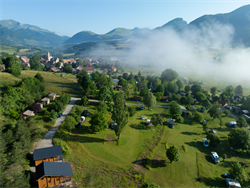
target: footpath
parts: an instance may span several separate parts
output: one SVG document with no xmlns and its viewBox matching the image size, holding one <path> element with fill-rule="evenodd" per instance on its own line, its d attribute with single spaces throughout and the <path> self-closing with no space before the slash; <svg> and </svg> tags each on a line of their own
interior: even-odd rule
<svg viewBox="0 0 250 188">
<path fill-rule="evenodd" d="M 56 122 L 53 127 L 49 130 L 43 138 L 37 142 L 35 148 L 33 149 L 39 149 L 48 147 L 52 147 L 53 145 L 52 140 L 60 126 L 63 122 L 72 109 L 74 105 L 77 100 L 82 100 L 79 98 L 71 97 L 70 103 L 68 105 L 62 114 L 62 116 L 58 118 L 57 118 Z M 35 168 L 32 164 L 31 169 L 34 173 L 35 172 Z"/>
</svg>

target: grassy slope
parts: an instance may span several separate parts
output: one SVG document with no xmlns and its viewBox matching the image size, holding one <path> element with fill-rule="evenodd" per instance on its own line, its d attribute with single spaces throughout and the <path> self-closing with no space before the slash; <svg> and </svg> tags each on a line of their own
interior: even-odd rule
<svg viewBox="0 0 250 188">
<path fill-rule="evenodd" d="M 21 80 L 22 78 L 29 77 L 34 77 L 37 73 L 38 72 L 44 77 L 46 90 L 50 92 L 54 92 L 55 93 L 60 94 L 63 92 L 70 95 L 74 97 L 80 97 L 81 95 L 81 91 L 78 86 L 76 78 L 72 75 L 68 76 L 68 73 L 66 76 L 62 77 L 51 72 L 38 71 L 28 70 L 22 70 L 22 73 L 20 77 L 19 78 L 15 77 L 10 74 L 5 72 L 1 72 L 0 75 L 1 82 L 8 81 L 9 81 L 12 83 L 13 83 L 17 80 Z"/>
<path fill-rule="evenodd" d="M 166 128 L 165 134 L 160 144 L 153 154 L 155 155 L 151 158 L 152 162 L 151 170 L 147 170 L 143 168 L 143 172 L 153 181 L 163 187 L 224 187 L 225 183 L 221 175 L 230 169 L 230 161 L 238 160 L 246 165 L 246 172 L 250 173 L 249 164 L 250 160 L 238 153 L 229 151 L 228 147 L 227 138 L 230 128 L 224 126 L 220 129 L 219 120 L 211 120 L 209 115 L 205 112 L 204 119 L 208 120 L 208 124 L 217 132 L 222 142 L 216 147 L 205 148 L 202 144 L 202 138 L 206 137 L 201 124 L 194 123 L 190 118 L 186 117 L 184 123 L 176 125 L 174 129 Z M 120 169 L 120 174 L 124 174 L 124 171 L 128 171 L 133 165 L 145 146 L 146 139 L 153 137 L 155 128 L 146 129 L 140 126 L 142 121 L 139 118 L 142 114 L 149 118 L 154 114 L 158 114 L 163 112 L 163 108 L 153 108 L 153 111 L 143 110 L 139 110 L 134 117 L 130 117 L 129 122 L 121 136 L 121 145 L 117 147 L 116 142 L 107 142 L 108 137 L 116 139 L 114 131 L 108 130 L 93 134 L 86 133 L 86 127 L 89 126 L 89 118 L 88 116 L 84 124 L 80 129 L 76 129 L 75 135 L 71 137 L 68 142 L 73 151 L 69 160 L 76 170 L 74 173 L 74 183 L 84 186 L 86 185 L 86 179 L 89 175 L 81 169 L 87 169 L 88 173 L 91 168 L 94 182 L 103 182 L 108 187 L 113 186 L 129 184 L 127 180 L 121 180 L 120 184 L 108 183 L 111 179 L 116 178 L 112 172 L 104 174 L 106 178 L 102 179 L 98 176 L 104 175 L 102 173 L 108 166 L 112 169 Z M 180 153 L 180 162 L 170 164 L 166 156 L 165 142 L 167 142 L 169 147 L 173 145 L 178 146 Z M 218 165 L 213 163 L 210 156 L 211 151 L 216 151 L 220 157 L 226 152 L 228 159 L 224 162 L 221 161 Z M 92 113 L 94 113 L 96 103 L 92 103 L 86 108 Z M 227 117 L 222 117 L 225 124 L 235 119 Z M 159 161 L 166 161 L 166 166 L 159 164 Z M 204 177 L 202 182 L 198 182 L 198 177 Z M 169 118 L 169 109 L 166 114 L 165 120 Z M 186 151 L 183 150 L 182 145 L 185 145 Z M 89 160 L 91 162 L 86 162 L 83 158 Z M 101 185 L 95 184 L 96 188 Z"/>
</svg>

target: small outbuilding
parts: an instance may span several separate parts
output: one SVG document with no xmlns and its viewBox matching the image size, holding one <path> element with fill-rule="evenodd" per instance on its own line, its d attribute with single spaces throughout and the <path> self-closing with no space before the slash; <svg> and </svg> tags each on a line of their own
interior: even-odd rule
<svg viewBox="0 0 250 188">
<path fill-rule="evenodd" d="M 51 97 L 52 100 L 54 100 L 56 96 L 56 93 L 51 93 L 47 96 Z"/>
<path fill-rule="evenodd" d="M 29 110 L 25 110 L 27 111 L 23 112 L 23 114 L 22 114 L 24 119 L 25 119 L 30 116 L 34 116 L 35 115 L 34 111 Z"/>
<path fill-rule="evenodd" d="M 50 103 L 50 99 L 46 97 L 40 100 L 43 102 L 45 102 L 46 106 L 47 105 Z"/>
</svg>

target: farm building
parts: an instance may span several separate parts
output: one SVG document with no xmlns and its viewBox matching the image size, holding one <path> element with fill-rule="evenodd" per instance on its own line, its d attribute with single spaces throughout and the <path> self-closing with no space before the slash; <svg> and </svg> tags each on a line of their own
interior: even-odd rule
<svg viewBox="0 0 250 188">
<path fill-rule="evenodd" d="M 54 187 L 54 186 L 61 187 L 65 187 L 65 186 L 69 187 L 71 184 L 71 178 L 73 175 L 71 168 L 69 163 L 65 163 L 49 162 L 43 162 L 36 166 L 36 179 L 39 188 Z"/>
<path fill-rule="evenodd" d="M 37 166 L 43 162 L 45 161 L 50 162 L 58 161 L 59 162 L 63 162 L 63 154 L 62 149 L 60 145 L 56 146 L 50 147 L 39 149 L 34 150 L 33 155 L 33 159 L 35 162 L 35 166 Z"/>
</svg>

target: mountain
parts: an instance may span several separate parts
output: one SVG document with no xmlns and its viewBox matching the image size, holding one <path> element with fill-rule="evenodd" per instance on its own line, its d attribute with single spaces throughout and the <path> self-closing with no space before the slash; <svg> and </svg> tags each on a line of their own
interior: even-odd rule
<svg viewBox="0 0 250 188">
<path fill-rule="evenodd" d="M 94 33 L 90 31 L 83 31 L 76 34 L 72 37 L 63 43 L 66 44 L 78 44 L 86 42 L 92 42 L 105 41 L 120 40 L 125 38 L 138 37 L 144 37 L 149 36 L 152 32 L 152 30 L 145 28 L 141 29 L 137 27 L 133 29 L 120 28 L 116 28 L 112 30 L 105 34 L 100 35 Z M 170 27 L 174 29 L 178 30 L 187 25 L 187 22 L 185 21 L 181 18 L 177 18 L 169 22 L 161 27 L 157 28 L 158 30 Z"/>
<path fill-rule="evenodd" d="M 224 24 L 228 24 L 234 27 L 235 32 L 234 35 L 235 42 L 241 42 L 248 46 L 250 46 L 250 5 L 245 5 L 229 13 L 221 14 L 209 15 L 205 15 L 200 17 L 189 23 L 190 26 L 196 26 L 197 28 L 206 27 L 211 27 L 214 23 L 218 22 Z"/>
<path fill-rule="evenodd" d="M 181 18 L 177 18 L 172 20 L 160 27 L 155 28 L 154 30 L 159 30 L 171 28 L 177 31 L 181 30 L 182 29 L 186 26 L 187 26 L 187 22 L 185 21 Z"/>
<path fill-rule="evenodd" d="M 39 28 L 39 27 L 27 24 L 22 24 L 16 21 L 12 20 L 1 20 L 0 23 L 0 27 L 1 31 L 0 36 L 13 43 L 14 44 L 28 45 L 35 46 L 44 46 L 42 47 L 51 46 L 57 46 L 61 44 L 70 37 L 62 36 L 60 36 L 56 34 L 45 29 Z"/>
</svg>

